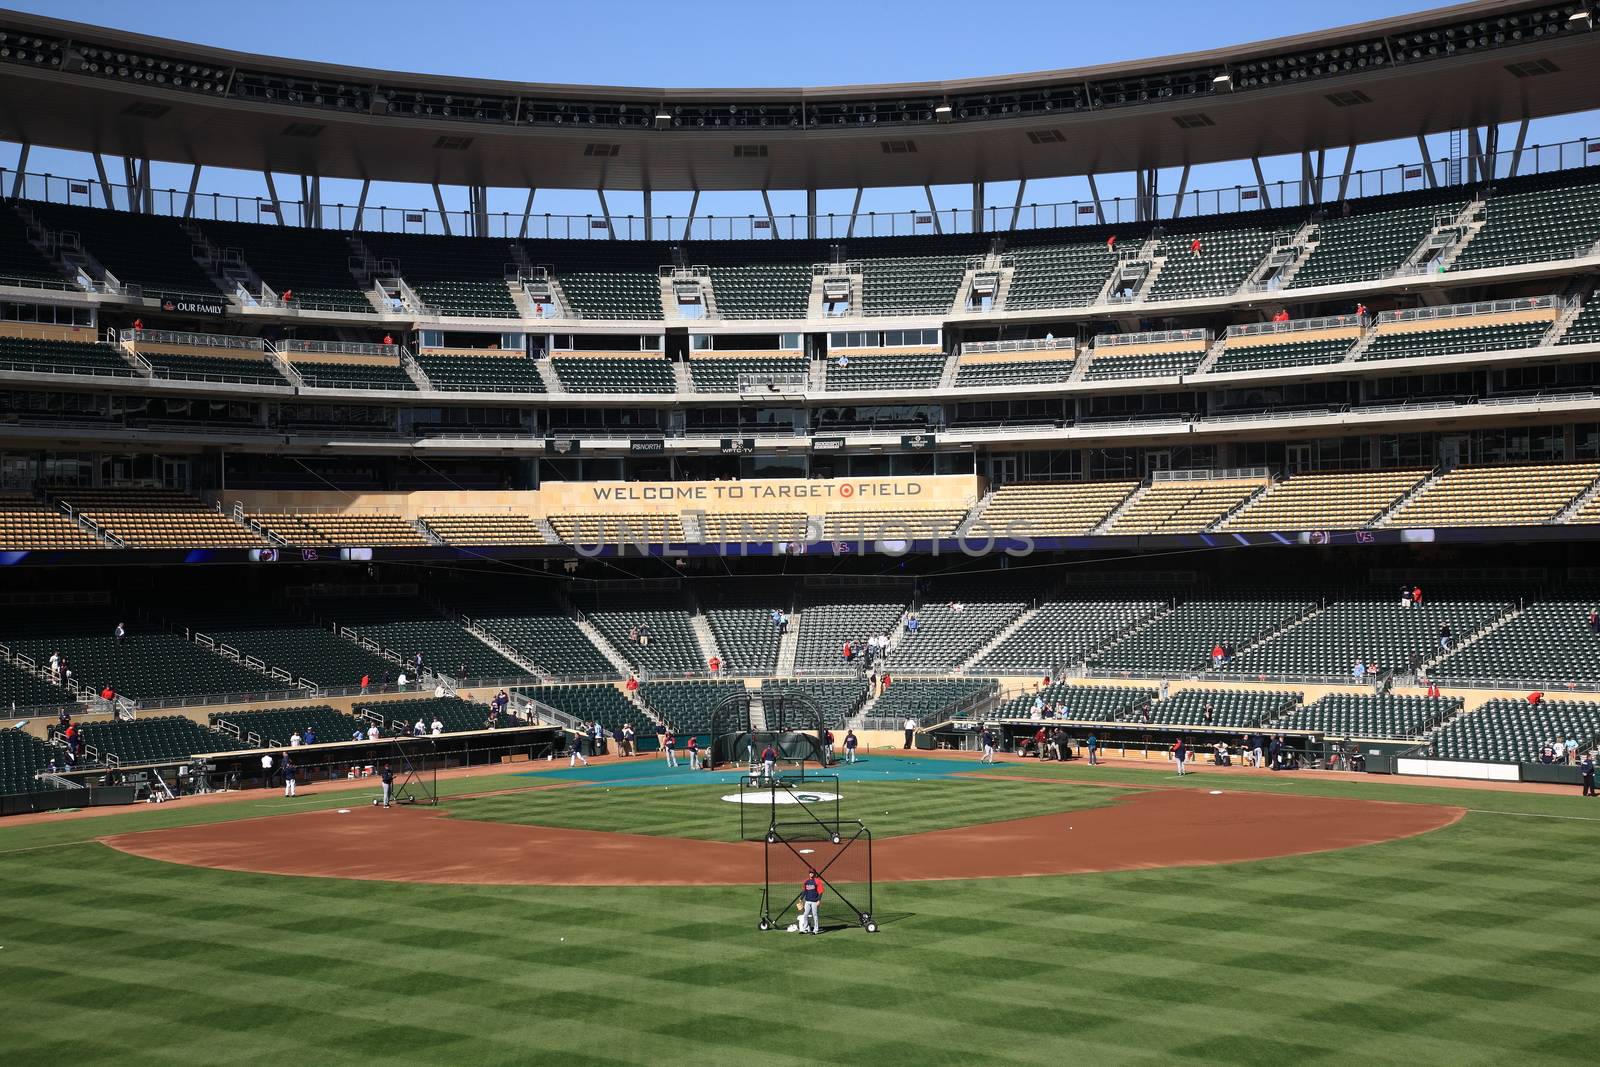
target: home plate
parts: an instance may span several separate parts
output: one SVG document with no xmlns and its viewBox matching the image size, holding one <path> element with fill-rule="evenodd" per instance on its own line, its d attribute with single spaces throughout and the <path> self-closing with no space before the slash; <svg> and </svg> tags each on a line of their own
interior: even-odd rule
<svg viewBox="0 0 1600 1067">
<path fill-rule="evenodd" d="M 1223 791 L 1219 790 L 1212 790 L 1208 792 L 1211 795 L 1222 795 Z"/>
<path fill-rule="evenodd" d="M 798 850 L 801 855 L 813 854 L 816 850 L 807 848 Z"/>
</svg>

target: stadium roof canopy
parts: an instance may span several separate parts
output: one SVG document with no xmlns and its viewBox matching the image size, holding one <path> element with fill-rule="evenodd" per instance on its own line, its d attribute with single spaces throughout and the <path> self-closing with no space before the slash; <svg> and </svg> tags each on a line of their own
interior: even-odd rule
<svg viewBox="0 0 1600 1067">
<path fill-rule="evenodd" d="M 1145 170 L 1304 152 L 1582 111 L 1600 105 L 1600 39 L 1591 0 L 1554 4 L 1485 0 L 1417 14 L 1205 52 L 1079 69 L 939 82 L 813 88 L 691 89 L 554 85 L 400 73 L 257 56 L 0 10 L 0 139 L 130 158 L 331 177 L 489 187 L 686 190 L 805 189 L 960 184 Z"/>
</svg>

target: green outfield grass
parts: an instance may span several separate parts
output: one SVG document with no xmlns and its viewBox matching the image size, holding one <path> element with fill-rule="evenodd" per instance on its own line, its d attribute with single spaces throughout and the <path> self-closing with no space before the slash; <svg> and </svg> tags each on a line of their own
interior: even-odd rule
<svg viewBox="0 0 1600 1067">
<path fill-rule="evenodd" d="M 271 800 L 188 809 L 182 806 L 0 831 L 0 977 L 5 1000 L 4 1058 L 14 1064 L 162 1063 L 661 1064 L 1265 1063 L 1530 1064 L 1593 1061 L 1586 1021 L 1600 992 L 1594 852 L 1600 840 L 1600 806 L 1580 799 L 1204 773 L 1179 787 L 1259 788 L 1454 803 L 1474 811 L 1448 829 L 1383 845 L 1247 864 L 1050 878 L 882 885 L 876 902 L 883 932 L 840 931 L 817 939 L 755 932 L 756 889 L 461 887 L 271 877 L 186 868 L 126 856 L 92 842 L 97 834 L 287 810 Z M 642 816 L 702 825 L 676 794 L 620 789 L 600 796 L 595 823 Z M 1023 814 L 1051 783 L 918 782 L 922 803 L 960 805 L 1013 785 Z M 1160 770 L 1026 766 L 1000 773 L 1084 777 L 1159 788 L 1175 784 Z M 447 785 L 457 793 L 495 787 L 496 778 Z M 301 805 L 349 803 L 348 794 Z"/>
<path fill-rule="evenodd" d="M 559 790 L 477 797 L 448 802 L 446 809 L 458 818 L 727 841 L 740 840 L 739 809 L 719 799 L 738 790 L 727 784 L 613 788 L 586 786 Z M 840 788 L 842 817 L 866 822 L 877 839 L 900 835 L 1101 806 L 1129 793 L 1127 789 L 1022 781 L 953 780 L 933 783 L 907 781 L 875 782 L 845 781 Z M 760 806 L 749 811 L 749 826 L 765 819 L 769 809 Z M 816 810 L 831 815 L 831 803 Z"/>
</svg>

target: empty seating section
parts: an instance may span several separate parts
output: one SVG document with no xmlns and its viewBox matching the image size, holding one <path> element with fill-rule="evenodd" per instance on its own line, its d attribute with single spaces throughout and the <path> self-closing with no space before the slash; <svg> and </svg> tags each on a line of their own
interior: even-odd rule
<svg viewBox="0 0 1600 1067">
<path fill-rule="evenodd" d="M 28 792 L 48 787 L 34 778 L 35 774 L 47 768 L 54 757 L 60 764 L 60 750 L 54 749 L 39 739 L 13 728 L 2 728 L 0 732 L 0 796 Z"/>
<path fill-rule="evenodd" d="M 741 683 L 716 681 L 647 681 L 640 686 L 639 695 L 644 704 L 662 721 L 669 725 L 681 740 L 690 734 L 705 735 L 712 731 L 713 715 L 723 702 L 736 695 L 744 695 L 745 689 Z M 716 731 L 720 734 L 749 729 L 747 704 L 741 700 L 730 703 L 716 723 Z"/>
<path fill-rule="evenodd" d="M 1248 498 L 1263 485 L 1262 479 L 1224 479 L 1203 481 L 1165 480 L 1155 482 L 1134 498 L 1112 523 L 1107 532 L 1117 534 L 1183 533 L 1206 529 Z"/>
<path fill-rule="evenodd" d="M 706 543 L 755 543 L 804 541 L 808 539 L 808 516 L 804 513 L 741 512 L 737 513 L 706 513 L 700 519 Z"/>
<path fill-rule="evenodd" d="M 489 704 L 460 697 L 432 697 L 413 700 L 358 702 L 354 709 L 365 716 L 377 715 L 382 717 L 393 731 L 415 734 L 415 724 L 421 720 L 425 732 L 431 735 L 433 721 L 437 718 L 446 734 L 487 729 L 491 710 Z"/>
<path fill-rule="evenodd" d="M 1600 343 L 1600 292 L 1588 294 L 1580 312 L 1568 326 L 1561 339 L 1560 344 L 1567 345 Z"/>
<path fill-rule="evenodd" d="M 808 597 L 800 617 L 795 665 L 798 672 L 822 672 L 848 670 L 862 660 L 868 637 L 887 634 L 894 629 L 905 610 L 910 591 L 887 590 L 858 592 L 814 592 Z M 853 645 L 854 659 L 847 663 L 842 654 L 843 646 L 848 641 Z"/>
<path fill-rule="evenodd" d="M 950 311 L 963 281 L 966 259 L 964 255 L 939 255 L 917 254 L 914 243 L 907 245 L 908 254 L 891 258 L 875 258 L 862 261 L 862 308 L 864 312 L 941 315 Z"/>
<path fill-rule="evenodd" d="M 62 276 L 28 241 L 26 224 L 8 207 L 0 208 L 0 284 L 25 287 L 67 288 Z"/>
<path fill-rule="evenodd" d="M 693 388 L 699 392 L 739 392 L 741 378 L 785 378 L 804 377 L 808 370 L 808 360 L 798 353 L 775 353 L 771 355 L 713 355 L 701 354 L 691 357 L 688 364 Z"/>
<path fill-rule="evenodd" d="M 1076 364 L 1074 358 L 1060 359 L 1032 359 L 1004 361 L 960 362 L 953 385 L 959 386 L 994 386 L 1052 384 L 1068 381 Z"/>
<path fill-rule="evenodd" d="M 1585 180 L 1575 181 L 1573 175 L 1556 175 L 1526 183 L 1541 187 L 1503 192 L 1487 199 L 1484 225 L 1450 266 L 1451 271 L 1458 272 L 1518 263 L 1528 263 L 1589 255 L 1600 238 L 1600 188 L 1591 169 L 1585 173 Z"/>
<path fill-rule="evenodd" d="M 60 705 L 72 702 L 73 698 L 70 692 L 50 682 L 41 676 L 7 660 L 0 660 L 0 706 L 7 710 Z"/>
<path fill-rule="evenodd" d="M 462 545 L 483 545 L 498 544 L 531 545 L 545 543 L 544 534 L 537 522 L 528 515 L 504 513 L 466 514 L 431 515 L 422 519 L 423 524 L 437 537 L 449 544 Z"/>
<path fill-rule="evenodd" d="M 988 678 L 919 678 L 893 677 L 891 682 L 868 710 L 869 717 L 880 721 L 887 728 L 898 728 L 906 718 L 913 718 L 922 726 L 933 725 L 959 715 L 967 703 L 993 693 L 999 688 L 996 680 Z"/>
<path fill-rule="evenodd" d="M 1354 210 L 1347 216 L 1331 215 L 1318 223 L 1314 237 L 1316 245 L 1286 287 L 1292 289 L 1386 278 L 1406 262 L 1439 221 L 1456 217 L 1466 204 L 1459 198 L 1447 198 L 1431 192 L 1352 201 Z"/>
<path fill-rule="evenodd" d="M 231 646 L 244 656 L 258 659 L 269 668 L 280 668 L 292 672 L 297 681 L 307 681 L 319 687 L 354 687 L 366 675 L 374 684 L 395 671 L 397 666 L 370 650 L 335 633 L 329 628 L 315 625 L 287 609 L 257 602 L 233 610 L 212 606 L 186 611 L 177 621 L 221 645 Z"/>
<path fill-rule="evenodd" d="M 858 679 L 768 680 L 761 682 L 761 693 L 764 714 L 769 730 L 780 723 L 789 727 L 796 727 L 805 722 L 810 714 L 808 701 L 822 713 L 824 727 L 840 731 L 867 701 L 869 694 L 868 683 Z M 842 748 L 842 736 L 836 742 L 837 748 Z"/>
<path fill-rule="evenodd" d="M 288 386 L 288 382 L 263 354 L 246 350 L 237 353 L 215 354 L 158 348 L 140 343 L 137 352 L 151 366 L 155 377 L 172 379 L 225 382 L 277 386 Z"/>
<path fill-rule="evenodd" d="M 1297 366 L 1307 366 L 1343 362 L 1356 340 L 1352 329 L 1349 336 L 1344 336 L 1345 331 L 1331 331 L 1335 336 L 1327 336 L 1311 333 L 1294 340 L 1277 341 L 1236 347 L 1230 342 L 1210 368 L 1209 373 L 1239 372 Z"/>
<path fill-rule="evenodd" d="M 1090 654 L 1162 608 L 1161 602 L 1152 599 L 1052 600 L 1041 605 L 1035 614 L 976 661 L 974 668 L 993 673 L 1018 672 L 1028 674 L 1048 674 L 1060 667 L 1078 664 Z"/>
<path fill-rule="evenodd" d="M 1150 703 L 1154 693 L 1150 690 L 1136 687 L 1079 685 L 1057 682 L 1038 689 L 1021 693 L 1009 699 L 992 713 L 992 717 L 1002 719 L 1032 719 L 1036 703 L 1041 705 L 1040 714 L 1060 719 L 1096 722 L 1115 722 L 1132 718 L 1138 709 Z"/>
<path fill-rule="evenodd" d="M 584 634 L 563 607 L 551 600 L 535 596 L 483 593 L 461 593 L 452 598 L 452 607 L 460 609 L 473 625 L 515 651 L 518 656 L 549 674 L 570 677 L 617 677 L 618 671 Z"/>
<path fill-rule="evenodd" d="M 1532 321 L 1481 322 L 1481 316 L 1468 320 L 1440 320 L 1437 329 L 1380 332 L 1357 358 L 1358 362 L 1443 356 L 1447 355 L 1520 349 L 1536 345 L 1549 329 L 1552 319 L 1547 317 Z"/>
<path fill-rule="evenodd" d="M 1137 378 L 1172 377 L 1193 373 L 1207 356 L 1205 342 L 1177 341 L 1168 346 L 1158 343 L 1096 347 L 1084 373 L 1084 379 L 1089 381 Z"/>
<path fill-rule="evenodd" d="M 909 351 L 866 354 L 853 352 L 836 354 L 829 358 L 826 365 L 825 389 L 833 391 L 930 389 L 938 385 L 943 373 L 946 357 L 942 352 L 923 352 Z"/>
<path fill-rule="evenodd" d="M 191 254 L 194 243 L 177 219 L 155 215 L 137 215 L 129 213 L 30 201 L 27 206 L 45 227 L 56 232 L 65 247 L 71 245 L 62 235 L 76 232 L 84 250 L 123 284 L 142 285 L 145 295 L 203 296 L 215 302 L 222 301 L 215 284 L 210 280 Z"/>
<path fill-rule="evenodd" d="M 1154 723 L 1235 728 L 1254 728 L 1285 713 L 1300 703 L 1303 694 L 1299 692 L 1192 688 L 1173 694 L 1170 698 L 1156 701 L 1148 710 L 1148 721 Z"/>
<path fill-rule="evenodd" d="M 680 513 L 603 515 L 550 515 L 548 520 L 564 543 L 581 545 L 600 545 L 682 543 L 686 540 Z"/>
<path fill-rule="evenodd" d="M 33 606 L 6 621 L 0 639 L 16 653 L 25 654 L 42 667 L 48 664 L 52 653 L 59 652 L 71 669 L 73 681 L 98 693 L 107 685 L 120 695 L 139 701 L 191 695 L 259 693 L 281 687 L 281 683 L 189 641 L 179 634 L 145 629 L 128 619 L 130 634 L 120 643 L 112 635 L 119 618 L 115 607 L 105 606 L 101 608 Z"/>
<path fill-rule="evenodd" d="M 1428 470 L 1399 468 L 1346 472 L 1297 473 L 1271 487 L 1248 506 L 1231 516 L 1221 528 L 1232 531 L 1355 529 L 1370 525 L 1379 514 L 1427 476 Z"/>
<path fill-rule="evenodd" d="M 632 320 L 660 320 L 663 316 L 659 267 L 673 260 L 672 248 L 666 244 L 631 241 L 579 241 L 528 245 L 529 257 L 537 262 L 553 264 L 553 270 L 574 314 L 587 319 Z"/>
<path fill-rule="evenodd" d="M 1020 600 L 993 599 L 945 600 L 941 598 L 916 609 L 911 617 L 917 622 L 913 630 L 908 617 L 906 627 L 891 651 L 891 662 L 895 670 L 943 668 L 954 668 L 962 663 L 1025 610 L 1028 604 Z"/>
<path fill-rule="evenodd" d="M 212 728 L 226 735 L 215 751 L 232 751 L 253 748 L 287 748 L 294 734 L 299 733 L 304 741 L 307 730 L 312 731 L 317 744 L 352 741 L 358 727 L 365 736 L 370 721 L 341 713 L 327 705 L 312 705 L 303 707 L 286 707 L 247 711 L 232 711 L 216 713 L 210 716 Z M 238 741 L 233 741 L 233 729 L 237 729 Z"/>
<path fill-rule="evenodd" d="M 842 512 L 828 512 L 823 517 L 824 538 L 853 541 L 883 539 L 893 540 L 951 538 L 966 515 L 965 511 L 936 510 L 914 511 L 882 510 L 858 510 Z"/>
<path fill-rule="evenodd" d="M 722 670 L 743 674 L 768 675 L 776 672 L 781 635 L 771 616 L 775 609 L 788 610 L 789 591 L 777 586 L 740 584 L 724 590 L 719 594 L 701 594 L 700 606 L 710 626 L 723 661 Z"/>
<path fill-rule="evenodd" d="M 989 529 L 1001 537 L 1011 532 L 1019 536 L 1065 536 L 1089 533 L 1140 485 L 1136 481 L 1035 484 L 1027 483 L 1005 485 L 996 489 L 974 525 L 974 530 Z"/>
<path fill-rule="evenodd" d="M 71 519 L 25 493 L 0 492 L 0 550 L 24 550 L 62 548 L 92 549 L 100 547 L 100 543 Z"/>
<path fill-rule="evenodd" d="M 584 616 L 624 658 L 642 672 L 679 673 L 704 671 L 708 666 L 692 627 L 690 616 L 680 592 L 646 592 L 621 590 L 575 596 L 574 602 Z"/>
<path fill-rule="evenodd" d="M 1234 657 L 1221 668 L 1222 673 L 1240 676 L 1306 676 L 1318 678 L 1352 680 L 1354 663 L 1359 659 L 1365 667 L 1377 666 L 1380 672 L 1407 672 L 1414 657 L 1420 664 L 1441 653 L 1440 627 L 1449 625 L 1454 642 L 1462 642 L 1509 609 L 1509 600 L 1488 590 L 1428 588 L 1422 605 L 1401 609 L 1397 589 L 1377 590 L 1331 604 L 1303 622 Z"/>
<path fill-rule="evenodd" d="M 1013 273 L 1004 303 L 1004 310 L 1077 307 L 1092 303 L 1103 287 L 1117 259 L 1115 252 L 1102 236 L 1095 240 L 1009 248 L 1007 254 L 1013 263 Z M 1026 235 L 1018 235 L 1018 240 L 1027 240 Z"/>
<path fill-rule="evenodd" d="M 434 388 L 449 391 L 472 391 L 530 393 L 541 393 L 547 390 L 535 363 L 520 352 L 493 352 L 478 354 L 463 351 L 433 352 L 423 349 L 416 356 L 418 365 Z"/>
<path fill-rule="evenodd" d="M 608 684 L 589 685 L 554 685 L 518 687 L 517 693 L 572 715 L 586 723 L 598 721 L 607 729 L 618 728 L 627 723 L 633 723 L 640 738 L 653 732 L 653 728 L 643 710 L 614 685 Z"/>
<path fill-rule="evenodd" d="M 97 751 L 103 763 L 113 756 L 122 765 L 175 761 L 184 762 L 193 754 L 228 750 L 233 747 L 229 736 L 207 728 L 183 716 L 155 716 L 126 721 L 86 721 L 80 725 L 85 745 Z"/>
<path fill-rule="evenodd" d="M 570 392 L 601 393 L 672 393 L 677 390 L 672 364 L 660 354 L 614 354 L 592 355 L 557 353 L 550 363 L 564 388 Z"/>
<path fill-rule="evenodd" d="M 102 343 L 0 336 L 0 370 L 39 373 L 133 377 L 135 373 L 132 367 L 114 347 Z"/>
<path fill-rule="evenodd" d="M 1166 258 L 1145 297 L 1153 301 L 1231 294 L 1237 291 L 1278 242 L 1292 238 L 1296 229 L 1285 218 L 1239 219 L 1238 226 L 1222 229 L 1200 229 L 1190 226 L 1169 227 L 1169 232 L 1160 239 L 1155 255 Z"/>
<path fill-rule="evenodd" d="M 782 263 L 754 263 L 712 267 L 710 275 L 718 313 L 725 319 L 803 319 L 807 313 L 812 285 L 812 270 L 809 262 L 786 262 Z"/>
<path fill-rule="evenodd" d="M 1600 463 L 1568 463 L 1560 464 L 1466 467 L 1453 469 L 1396 510 L 1383 524 L 1395 527 L 1467 526 L 1547 523 L 1600 477 Z"/>
<path fill-rule="evenodd" d="M 49 491 L 76 512 L 132 548 L 255 547 L 265 544 L 264 540 L 215 509 L 186 494 L 167 489 L 101 489 L 62 488 Z"/>
<path fill-rule="evenodd" d="M 235 250 L 266 286 L 299 310 L 336 312 L 344 314 L 372 314 L 375 310 L 348 267 L 353 254 L 348 235 L 340 231 L 208 221 L 200 226 L 212 246 L 227 259 Z"/>
<path fill-rule="evenodd" d="M 377 276 L 386 277 L 392 266 L 428 306 L 444 316 L 514 318 L 519 314 L 504 280 L 517 269 L 510 241 L 446 236 L 363 232 L 360 239 L 378 261 Z"/>
<path fill-rule="evenodd" d="M 411 521 L 399 515 L 387 514 L 359 515 L 341 515 L 329 513 L 262 514 L 249 516 L 265 529 L 295 547 L 408 546 L 425 546 L 431 544 L 415 527 Z"/>
<path fill-rule="evenodd" d="M 1214 595 L 1190 599 L 1109 647 L 1106 651 L 1088 661 L 1091 666 L 1104 670 L 1130 672 L 1149 671 L 1164 674 L 1197 671 L 1209 666 L 1214 648 L 1241 650 L 1303 616 L 1316 606 L 1309 598 L 1289 593 L 1264 590 L 1247 595 Z"/>
<path fill-rule="evenodd" d="M 1591 496 L 1575 509 L 1575 510 L 1565 521 L 1574 524 L 1589 524 L 1600 523 L 1600 493 Z"/>
<path fill-rule="evenodd" d="M 1430 679 L 1445 685 L 1504 684 L 1525 686 L 1529 689 L 1554 689 L 1568 685 L 1594 686 L 1600 683 L 1600 635 L 1589 629 L 1588 613 L 1600 605 L 1600 591 L 1573 590 L 1548 600 L 1535 601 L 1502 625 L 1433 664 L 1428 671 Z"/>
<path fill-rule="evenodd" d="M 398 391 L 416 391 L 418 387 L 399 363 L 375 362 L 348 362 L 293 360 L 292 365 L 302 378 L 305 386 L 314 388 Z"/>
<path fill-rule="evenodd" d="M 1579 743 L 1575 753 L 1592 752 L 1600 742 L 1600 704 L 1590 701 L 1544 701 L 1532 706 L 1525 699 L 1498 699 L 1488 701 L 1472 712 L 1452 718 L 1430 738 L 1429 754 L 1438 758 L 1479 762 L 1537 762 L 1545 746 L 1564 745 L 1568 738 Z"/>
<path fill-rule="evenodd" d="M 311 601 L 312 610 L 326 623 L 349 628 L 361 637 L 371 639 L 402 657 L 405 667 L 395 666 L 396 680 L 401 669 L 406 671 L 410 685 L 418 684 L 413 656 L 420 651 L 424 658 L 423 668 L 457 676 L 464 665 L 468 677 L 502 677 L 527 673 L 456 624 L 441 618 L 419 599 L 403 596 L 348 596 L 322 598 Z"/>
<path fill-rule="evenodd" d="M 1273 725 L 1278 729 L 1311 731 L 1326 735 L 1330 738 L 1417 738 L 1459 710 L 1463 703 L 1457 698 L 1432 698 L 1416 696 L 1328 694 L 1315 702 L 1292 711 Z"/>
</svg>

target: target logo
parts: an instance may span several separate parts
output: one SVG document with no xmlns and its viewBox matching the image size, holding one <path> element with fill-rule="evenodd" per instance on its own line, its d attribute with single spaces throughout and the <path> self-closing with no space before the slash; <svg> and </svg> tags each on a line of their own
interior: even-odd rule
<svg viewBox="0 0 1600 1067">
<path fill-rule="evenodd" d="M 854 495 L 855 489 L 851 484 L 847 483 L 840 486 L 839 492 L 842 497 L 849 497 Z"/>
</svg>

